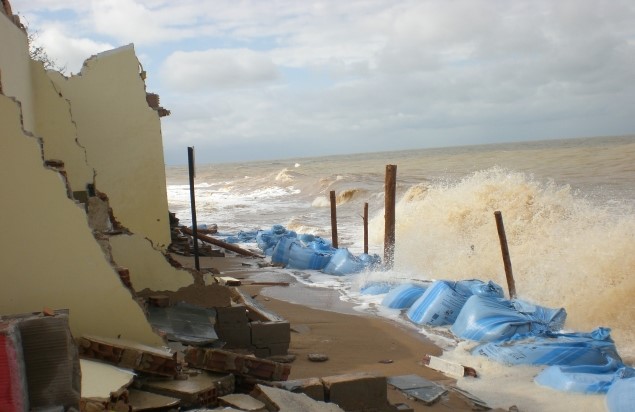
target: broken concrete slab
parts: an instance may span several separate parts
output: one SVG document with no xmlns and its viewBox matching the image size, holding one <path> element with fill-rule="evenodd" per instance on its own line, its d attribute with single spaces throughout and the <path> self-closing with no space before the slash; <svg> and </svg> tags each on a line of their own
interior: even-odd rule
<svg viewBox="0 0 635 412">
<path fill-rule="evenodd" d="M 266 408 L 264 403 L 246 394 L 241 394 L 238 393 L 234 394 L 229 394 L 219 398 L 219 405 L 222 406 L 234 407 L 235 408 L 242 411 L 255 412 L 269 412 Z"/>
<path fill-rule="evenodd" d="M 431 381 L 416 375 L 412 374 L 410 375 L 403 375 L 390 377 L 387 379 L 387 383 L 392 386 L 401 391 L 408 396 L 422 402 L 427 405 L 430 405 L 439 400 L 439 398 L 448 392 L 446 388 Z"/>
<path fill-rule="evenodd" d="M 253 397 L 263 402 L 269 410 L 283 412 L 295 412 L 299 411 L 308 412 L 344 412 L 344 409 L 335 404 L 318 401 L 312 399 L 303 393 L 294 393 L 281 389 L 257 384 L 251 394 Z"/>
<path fill-rule="evenodd" d="M 128 401 L 132 408 L 133 412 L 151 411 L 173 409 L 177 409 L 180 403 L 180 400 L 176 398 L 139 390 L 135 389 L 129 389 L 128 394 Z"/>
<path fill-rule="evenodd" d="M 423 359 L 423 364 L 430 368 L 443 373 L 447 375 L 452 376 L 458 378 L 467 377 L 465 376 L 477 377 L 477 371 L 473 368 L 464 366 L 460 364 L 443 359 L 436 356 L 430 355 L 425 355 Z"/>
<path fill-rule="evenodd" d="M 101 362 L 84 359 L 80 359 L 81 377 L 81 398 L 101 398 L 105 399 L 110 397 L 111 393 L 120 391 L 122 388 L 126 388 L 132 384 L 135 374 L 131 371 Z"/>
<path fill-rule="evenodd" d="M 173 377 L 177 375 L 177 354 L 161 348 L 147 346 L 134 342 L 109 338 L 92 336 L 83 336 L 77 340 L 80 356 L 84 358 L 99 360 L 117 366 L 130 369 L 141 372 L 163 376 Z"/>
<path fill-rule="evenodd" d="M 369 374 L 360 373 L 358 374 L 348 374 L 325 377 L 321 379 L 324 386 L 326 399 L 330 402 L 336 403 L 343 409 L 347 411 L 360 411 L 372 408 L 376 408 L 372 410 L 385 410 L 389 405 L 387 397 L 387 390 L 386 377 Z"/>
<path fill-rule="evenodd" d="M 166 307 L 148 306 L 148 319 L 154 328 L 158 331 L 160 335 L 164 336 L 169 340 L 176 341 L 191 345 L 211 345 L 218 341 L 218 336 L 214 328 L 216 320 L 216 310 L 213 308 L 206 308 L 200 307 L 184 302 L 179 302 L 171 306 Z"/>
<path fill-rule="evenodd" d="M 191 366 L 196 368 L 219 372 L 233 373 L 237 375 L 242 376 L 265 380 L 287 380 L 291 369 L 290 365 L 257 358 L 217 349 L 189 348 L 185 354 L 185 361 Z"/>
<path fill-rule="evenodd" d="M 202 373 L 183 379 L 146 379 L 140 380 L 140 386 L 143 390 L 154 393 L 179 399 L 183 407 L 216 406 L 219 396 L 223 396 L 233 392 L 235 387 L 235 383 L 233 375 L 229 374 L 218 374 Z"/>
<path fill-rule="evenodd" d="M 321 401 L 325 401 L 325 393 L 324 386 L 320 378 L 307 378 L 305 379 L 300 379 L 278 382 L 274 382 L 274 386 L 295 393 L 303 393 L 315 400 Z"/>
<path fill-rule="evenodd" d="M 231 300 L 232 288 L 214 284 L 205 286 L 193 284 L 179 289 L 175 291 L 169 290 L 154 290 L 146 289 L 137 292 L 137 296 L 144 298 L 158 294 L 168 296 L 171 302 L 185 302 L 199 307 L 208 308 L 212 308 L 227 307 L 231 306 Z"/>
</svg>

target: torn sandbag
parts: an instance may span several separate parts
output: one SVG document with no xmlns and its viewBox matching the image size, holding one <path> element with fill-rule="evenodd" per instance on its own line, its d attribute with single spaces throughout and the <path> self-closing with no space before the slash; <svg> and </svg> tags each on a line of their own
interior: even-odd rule
<svg viewBox="0 0 635 412">
<path fill-rule="evenodd" d="M 294 242 L 290 243 L 288 262 L 286 266 L 288 268 L 303 270 L 309 269 L 316 270 L 322 270 L 329 262 L 333 252 L 317 250 L 309 246 L 303 246 L 303 244 L 299 242 Z"/>
<path fill-rule="evenodd" d="M 290 238 L 296 238 L 297 236 L 296 232 L 292 231 L 288 231 L 281 225 L 273 225 L 271 229 L 267 230 L 258 231 L 256 238 L 256 242 L 259 248 L 268 256 L 272 256 L 275 247 L 279 241 L 281 239 L 285 237 Z"/>
<path fill-rule="evenodd" d="M 396 309 L 403 309 L 410 308 L 415 301 L 421 297 L 427 288 L 427 285 L 409 283 L 398 286 L 389 291 L 383 299 L 381 304 L 389 308 Z"/>
<path fill-rule="evenodd" d="M 497 342 L 491 342 L 479 345 L 472 350 L 472 354 L 485 356 L 498 362 L 510 365 L 524 364 L 539 365 L 564 365 L 568 366 L 587 365 L 608 365 L 613 361 L 623 363 L 610 336 L 610 328 L 598 328 L 590 333 L 565 333 L 543 332 L 539 335 L 533 334 L 518 335 L 508 340 Z"/>
<path fill-rule="evenodd" d="M 606 393 L 609 388 L 616 379 L 635 376 L 635 369 L 626 367 L 620 362 L 614 359 L 610 359 L 606 365 L 589 365 L 567 366 L 556 365 L 550 366 L 537 375 L 534 380 L 537 384 L 561 391 L 591 394 Z"/>
<path fill-rule="evenodd" d="M 496 341 L 511 338 L 514 334 L 535 333 L 560 330 L 563 326 L 566 318 L 566 312 L 563 308 L 555 309 L 550 309 L 518 300 L 508 300 L 498 297 L 475 295 L 468 299 L 456 319 L 451 330 L 457 337 L 482 342 Z"/>
<path fill-rule="evenodd" d="M 365 284 L 360 288 L 360 295 L 376 295 L 388 293 L 392 287 L 392 284 L 385 282 L 369 282 Z"/>
</svg>

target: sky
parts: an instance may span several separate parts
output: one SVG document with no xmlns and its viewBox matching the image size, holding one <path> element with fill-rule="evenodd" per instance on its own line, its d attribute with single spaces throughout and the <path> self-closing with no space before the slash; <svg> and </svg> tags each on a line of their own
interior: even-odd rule
<svg viewBox="0 0 635 412">
<path fill-rule="evenodd" d="M 547 139 L 635 134 L 635 2 L 631 0 L 270 0 L 11 0 L 12 8 L 36 36 L 36 40 L 68 75 L 79 72 L 85 59 L 99 52 L 132 43 L 147 76 L 147 90 L 161 95 L 161 105 L 172 112 L 161 120 L 166 165 L 187 164 L 187 146 L 195 146 L 197 163 L 216 163 L 318 156 Z"/>
</svg>

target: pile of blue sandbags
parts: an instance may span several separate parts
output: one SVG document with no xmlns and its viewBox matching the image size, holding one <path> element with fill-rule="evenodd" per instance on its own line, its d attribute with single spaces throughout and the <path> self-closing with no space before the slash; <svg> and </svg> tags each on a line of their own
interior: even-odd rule
<svg viewBox="0 0 635 412">
<path fill-rule="evenodd" d="M 589 333 L 561 333 L 566 319 L 566 311 L 562 308 L 551 309 L 518 299 L 504 299 L 502 287 L 490 281 L 486 283 L 478 280 L 454 281 L 440 280 L 428 286 L 412 283 L 398 285 L 387 292 L 381 304 L 390 308 L 402 309 L 409 320 L 416 324 L 434 326 L 449 325 L 453 334 L 459 338 L 482 342 L 472 350 L 472 354 L 484 356 L 496 361 L 510 365 L 525 364 L 548 366 L 535 379 L 536 383 L 558 390 L 586 393 L 609 393 L 607 404 L 609 410 L 622 412 L 630 409 L 635 401 L 635 369 L 623 363 L 610 336 L 610 329 L 600 327 Z"/>
<path fill-rule="evenodd" d="M 440 280 L 433 283 L 412 305 L 405 315 L 414 323 L 420 325 L 426 324 L 435 326 L 448 325 L 453 324 L 467 300 L 474 295 L 480 295 L 496 297 L 503 297 L 503 291 L 501 287 L 493 282 L 485 283 L 479 280 L 466 280 L 455 282 Z"/>
<path fill-rule="evenodd" d="M 308 234 L 298 234 L 293 231 L 288 231 L 281 225 L 275 225 L 269 230 L 259 231 L 256 236 L 256 241 L 260 249 L 264 251 L 266 255 L 271 256 L 272 263 L 279 264 L 287 268 L 302 270 L 321 270 L 328 274 L 335 275 L 345 275 L 360 272 L 367 269 L 373 268 L 380 264 L 380 258 L 376 255 L 362 254 L 356 257 L 345 248 L 339 249 L 333 248 L 331 243 L 319 237 Z"/>
</svg>

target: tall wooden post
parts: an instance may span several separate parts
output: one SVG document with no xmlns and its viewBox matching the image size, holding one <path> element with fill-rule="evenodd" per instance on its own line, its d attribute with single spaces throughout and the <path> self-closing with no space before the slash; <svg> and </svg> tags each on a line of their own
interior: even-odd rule
<svg viewBox="0 0 635 412">
<path fill-rule="evenodd" d="M 368 255 L 368 203 L 365 203 L 364 206 L 363 218 L 364 232 L 364 253 Z"/>
<path fill-rule="evenodd" d="M 334 248 L 338 248 L 338 239 L 337 228 L 336 205 L 336 200 L 335 191 L 330 191 L 330 196 L 331 218 L 332 240 L 332 245 Z"/>
<path fill-rule="evenodd" d="M 503 258 L 505 271 L 507 282 L 510 299 L 516 298 L 516 291 L 514 277 L 513 277 L 511 261 L 506 237 L 503 221 L 502 215 L 500 211 L 494 211 L 497 227 Z"/>
<path fill-rule="evenodd" d="M 188 155 L 189 177 L 190 194 L 192 227 L 193 237 L 194 254 L 195 260 L 195 266 L 196 270 L 200 270 L 198 246 L 197 220 L 196 217 L 195 194 L 194 183 L 195 174 L 194 155 L 194 147 L 188 147 Z"/>
<path fill-rule="evenodd" d="M 395 233 L 395 208 L 396 186 L 396 177 L 397 165 L 386 165 L 385 188 L 385 209 L 384 254 L 384 261 L 387 268 L 392 268 L 394 263 Z"/>
</svg>

